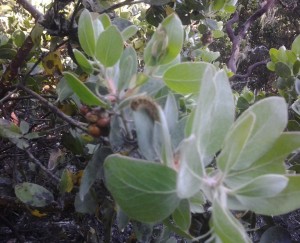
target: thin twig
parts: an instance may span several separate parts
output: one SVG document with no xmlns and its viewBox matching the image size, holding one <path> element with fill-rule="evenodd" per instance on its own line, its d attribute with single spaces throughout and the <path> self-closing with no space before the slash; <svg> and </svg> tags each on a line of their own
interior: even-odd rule
<svg viewBox="0 0 300 243">
<path fill-rule="evenodd" d="M 2 104 L 6 101 L 7 101 L 12 97 L 10 97 L 13 93 L 17 91 L 18 89 L 17 88 L 12 91 L 10 91 L 0 100 L 0 104 Z"/>
<path fill-rule="evenodd" d="M 60 180 L 60 179 L 45 167 L 31 152 L 27 149 L 25 151 L 29 157 L 33 160 L 36 165 L 37 165 L 46 173 L 53 179 L 57 182 L 61 181 Z"/>
<path fill-rule="evenodd" d="M 70 124 L 84 131 L 87 131 L 87 128 L 83 126 L 78 122 L 67 115 L 60 110 L 54 105 L 50 102 L 35 92 L 21 84 L 19 84 L 18 87 L 24 91 L 31 95 L 40 101 L 57 115 L 64 120 Z"/>
<path fill-rule="evenodd" d="M 32 99 L 37 99 L 37 98 L 30 95 L 25 95 L 27 96 L 10 97 L 6 99 L 5 100 L 5 102 L 9 101 L 19 100 Z M 41 97 L 49 99 L 57 99 L 57 95 L 40 95 Z M 4 103 L 4 102 L 4 101 L 0 101 L 0 103 Z"/>
</svg>

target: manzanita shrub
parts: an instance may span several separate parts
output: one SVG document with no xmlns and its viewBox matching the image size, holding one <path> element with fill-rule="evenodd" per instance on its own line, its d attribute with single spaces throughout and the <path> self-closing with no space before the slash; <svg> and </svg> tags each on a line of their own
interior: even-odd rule
<svg viewBox="0 0 300 243">
<path fill-rule="evenodd" d="M 101 178 L 118 206 L 118 217 L 125 226 L 127 217 L 134 222 L 138 221 L 150 227 L 161 222 L 188 240 L 195 241 L 205 238 L 211 242 L 250 242 L 246 227 L 234 216 L 236 211 L 250 211 L 265 215 L 280 215 L 300 207 L 300 176 L 286 174 L 284 159 L 293 151 L 300 147 L 300 132 L 284 132 L 288 120 L 287 105 L 284 99 L 279 97 L 269 97 L 258 101 L 236 118 L 234 98 L 226 72 L 213 64 L 202 62 L 181 62 L 180 57 L 184 36 L 182 24 L 176 14 L 171 14 L 160 24 L 145 48 L 143 72 L 138 72 L 137 54 L 133 47 L 123 44 L 138 31 L 134 25 L 121 30 L 114 26 L 107 15 L 93 16 L 85 9 L 79 18 L 78 31 L 80 44 L 83 51 L 73 50 L 80 68 L 90 76 L 84 84 L 75 73 L 64 72 L 64 79 L 60 82 L 59 97 L 63 100 L 72 94 L 66 90 L 70 89 L 76 94 L 72 96 L 79 105 L 79 99 L 85 106 L 107 112 L 110 124 L 109 147 L 98 146 L 84 172 L 75 206 L 80 212 L 80 206 L 91 199 L 91 187 L 97 178 Z M 206 235 L 192 236 L 189 232 L 192 216 L 196 213 L 210 213 L 210 229 Z M 102 134 L 94 134 L 95 130 L 89 130 L 95 137 Z"/>
</svg>

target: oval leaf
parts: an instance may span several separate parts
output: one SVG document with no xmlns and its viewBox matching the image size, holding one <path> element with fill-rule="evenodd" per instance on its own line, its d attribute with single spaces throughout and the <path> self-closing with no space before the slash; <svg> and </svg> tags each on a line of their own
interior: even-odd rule
<svg viewBox="0 0 300 243">
<path fill-rule="evenodd" d="M 196 136 L 192 135 L 183 141 L 180 148 L 180 166 L 179 171 L 177 177 L 177 193 L 180 198 L 189 198 L 196 194 L 196 193 L 200 191 L 201 180 L 201 176 L 203 176 L 204 172 L 204 167 L 200 159 L 200 155 L 197 149 L 196 142 Z"/>
<path fill-rule="evenodd" d="M 214 0 L 213 3 L 213 10 L 216 11 L 220 10 L 221 9 L 224 7 L 226 1 L 224 0 Z"/>
<path fill-rule="evenodd" d="M 218 155 L 217 161 L 218 167 L 224 172 L 229 172 L 232 167 L 237 163 L 240 158 L 241 153 L 243 152 L 254 127 L 256 116 L 252 113 L 250 113 L 242 119 L 235 123 L 233 127 L 227 135 L 226 138 L 227 143 L 226 143 L 224 148 L 219 156 Z"/>
<path fill-rule="evenodd" d="M 118 90 L 120 91 L 128 88 L 131 80 L 134 74 L 136 74 L 138 69 L 138 65 L 137 56 L 136 52 L 133 47 L 129 46 L 131 47 L 127 47 L 122 54 L 119 64 L 120 72 L 118 84 Z"/>
<path fill-rule="evenodd" d="M 197 62 L 193 63 L 183 63 L 175 65 L 168 69 L 163 75 L 163 79 L 167 86 L 174 91 L 181 94 L 185 94 L 198 93 L 200 89 L 200 85 L 203 80 L 206 68 L 212 69 L 215 73 L 215 67 L 211 64 L 203 62 Z"/>
<path fill-rule="evenodd" d="M 109 26 L 106 30 L 101 33 L 97 41 L 96 48 L 96 54 L 95 52 L 96 57 L 104 66 L 109 67 L 113 66 L 120 58 L 123 51 L 123 40 L 122 36 L 120 32 L 117 28 L 116 26 Z"/>
<path fill-rule="evenodd" d="M 287 176 L 289 180 L 288 179 L 288 184 L 285 189 L 275 196 L 274 197 L 266 198 L 260 197 L 262 198 L 257 198 L 241 196 L 237 197 L 239 201 L 243 203 L 247 208 L 247 209 L 259 214 L 274 216 L 284 214 L 300 208 L 300 190 L 299 186 L 300 180 L 300 175 L 290 175 L 292 176 Z"/>
<path fill-rule="evenodd" d="M 107 186 L 112 195 L 123 211 L 131 218 L 142 222 L 151 223 L 158 222 L 166 218 L 178 207 L 180 200 L 177 196 L 176 191 L 176 172 L 168 167 L 159 164 L 118 155 L 112 155 L 105 160 L 104 167 L 105 177 Z"/>
<path fill-rule="evenodd" d="M 234 101 L 228 78 L 225 72 L 221 70 L 214 75 L 213 69 L 210 68 L 206 70 L 201 83 L 200 92 L 198 99 L 193 122 L 192 131 L 195 134 L 199 152 L 201 156 L 201 161 L 205 166 L 209 164 L 214 156 L 221 148 L 226 135 L 229 129 L 232 125 L 234 121 L 235 111 Z"/>
<path fill-rule="evenodd" d="M 182 200 L 179 205 L 177 209 L 173 212 L 172 217 L 175 223 L 181 230 L 186 231 L 188 230 L 191 224 L 191 215 L 190 210 L 189 201 L 185 199 L 186 200 Z"/>
<path fill-rule="evenodd" d="M 291 76 L 291 70 L 288 65 L 282 62 L 279 62 L 275 63 L 275 71 L 278 76 L 285 78 L 287 78 Z"/>
<path fill-rule="evenodd" d="M 130 25 L 132 26 L 129 26 L 122 31 L 122 36 L 124 41 L 126 41 L 137 33 L 138 29 L 138 27 L 134 25 Z"/>
<path fill-rule="evenodd" d="M 280 136 L 285 128 L 287 124 L 287 105 L 284 99 L 279 97 L 270 97 L 259 101 L 252 106 L 241 115 L 236 122 L 242 120 L 252 112 L 255 116 L 255 122 L 251 134 L 246 143 L 237 161 L 233 167 L 234 170 L 239 170 L 247 168 L 269 150 Z M 228 138 L 225 140 L 225 144 L 233 142 Z"/>
<path fill-rule="evenodd" d="M 239 222 L 231 213 L 227 208 L 222 205 L 221 204 L 218 200 L 214 200 L 212 208 L 212 223 L 214 231 L 214 233 L 218 236 L 219 240 L 218 242 L 228 243 L 232 243 L 234 238 L 234 242 L 239 242 L 250 243 L 251 241 L 247 235 L 247 234 L 244 229 L 244 228 Z"/>
<path fill-rule="evenodd" d="M 241 187 L 234 191 L 235 194 L 249 197 L 272 197 L 278 194 L 279 193 L 287 186 L 288 182 L 288 178 L 282 175 L 270 174 L 266 175 L 260 176 L 254 179 L 245 185 L 241 186 Z"/>
<path fill-rule="evenodd" d="M 95 35 L 93 27 L 93 23 L 92 18 L 88 10 L 84 9 L 81 14 L 79 19 L 78 26 L 78 35 L 80 44 L 85 53 L 90 56 L 94 56 L 95 54 L 95 48 L 96 44 Z"/>
<path fill-rule="evenodd" d="M 15 193 L 18 199 L 22 201 L 24 203 L 34 207 L 43 207 L 51 203 L 54 199 L 53 194 L 42 186 L 32 183 L 24 182 L 26 183 L 17 184 L 14 189 L 15 189 Z"/>
</svg>

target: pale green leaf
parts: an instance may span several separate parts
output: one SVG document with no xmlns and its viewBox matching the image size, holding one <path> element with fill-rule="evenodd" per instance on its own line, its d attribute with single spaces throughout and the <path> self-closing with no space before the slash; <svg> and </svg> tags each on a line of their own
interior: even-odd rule
<svg viewBox="0 0 300 243">
<path fill-rule="evenodd" d="M 216 30 L 220 27 L 218 27 L 218 22 L 214 19 L 206 18 L 205 21 L 208 27 L 212 30 Z"/>
<path fill-rule="evenodd" d="M 241 186 L 238 188 L 233 192 L 234 194 L 249 197 L 259 197 L 263 198 L 265 197 L 270 198 L 268 197 L 273 197 L 279 193 L 287 186 L 288 182 L 288 178 L 282 175 L 270 174 L 266 174 L 268 175 L 264 175 L 257 177 L 246 184 Z"/>
<path fill-rule="evenodd" d="M 95 35 L 93 27 L 93 23 L 91 15 L 87 9 L 84 9 L 81 14 L 79 19 L 78 26 L 78 35 L 80 44 L 85 53 L 90 56 L 94 56 L 95 55 L 96 41 Z"/>
<path fill-rule="evenodd" d="M 228 173 L 235 164 L 239 161 L 240 157 L 244 150 L 251 134 L 253 130 L 256 118 L 254 114 L 249 112 L 247 115 L 237 121 L 229 131 L 225 139 L 225 145 L 220 154 L 217 158 L 217 162 L 218 168 L 220 168 L 223 172 Z"/>
<path fill-rule="evenodd" d="M 126 41 L 137 33 L 138 29 L 138 27 L 134 25 L 131 25 L 129 26 L 122 31 L 122 36 L 124 41 Z"/>
<path fill-rule="evenodd" d="M 281 46 L 278 50 L 278 52 L 277 57 L 279 62 L 286 63 L 288 62 L 288 60 L 286 52 L 286 48 L 285 46 Z"/>
<path fill-rule="evenodd" d="M 96 41 L 98 39 L 100 34 L 104 31 L 104 28 L 99 18 L 94 18 L 92 21 L 93 27 L 95 38 Z M 95 54 L 94 55 L 95 57 Z"/>
<path fill-rule="evenodd" d="M 58 99 L 59 101 L 63 101 L 73 95 L 74 93 L 73 91 L 67 83 L 66 79 L 64 78 L 62 78 L 57 85 L 56 90 L 57 96 L 58 94 Z"/>
<path fill-rule="evenodd" d="M 181 200 L 177 197 L 176 190 L 176 172 L 168 167 L 160 164 L 118 155 L 111 155 L 105 161 L 104 165 L 106 184 L 113 197 L 124 212 L 131 218 L 142 222 L 151 223 L 158 222 L 168 217 L 178 206 Z"/>
<path fill-rule="evenodd" d="M 278 55 L 279 51 L 277 49 L 273 48 L 272 47 L 269 51 L 269 53 L 271 60 L 274 64 L 278 61 Z"/>
<path fill-rule="evenodd" d="M 87 214 L 95 214 L 97 209 L 98 209 L 98 202 L 95 196 L 95 191 L 89 191 L 85 196 L 83 200 L 80 199 L 79 193 L 77 193 L 75 198 L 74 205 L 76 212 Z"/>
<path fill-rule="evenodd" d="M 95 55 L 98 60 L 106 67 L 110 67 L 117 63 L 121 56 L 123 51 L 123 40 L 122 36 L 120 32 L 117 28 L 116 26 L 111 26 L 101 33 L 97 41 L 96 46 L 96 50 Z"/>
<path fill-rule="evenodd" d="M 245 243 L 249 242 L 250 243 L 251 241 L 248 236 L 244 228 L 239 221 L 235 218 L 234 217 L 229 210 L 225 207 L 217 200 L 217 199 L 213 201 L 212 210 L 212 224 L 214 232 L 218 237 L 221 241 L 223 243 L 241 242 Z"/>
<path fill-rule="evenodd" d="M 159 105 L 157 108 L 158 109 L 159 119 L 161 127 L 162 145 L 161 149 L 162 151 L 162 157 L 164 164 L 172 168 L 173 168 L 173 156 L 172 145 L 171 141 L 170 134 L 167 122 L 166 117 L 163 111 Z"/>
<path fill-rule="evenodd" d="M 16 196 L 20 200 L 24 203 L 34 207 L 43 207 L 50 204 L 54 199 L 53 194 L 45 188 L 39 185 L 32 183 L 25 182 L 23 183 L 17 184 L 14 188 Z"/>
<path fill-rule="evenodd" d="M 23 136 L 19 127 L 12 122 L 8 120 L 2 119 L 0 119 L 0 137 L 3 137 L 8 139 L 18 147 L 18 148 L 23 149 L 27 148 L 29 145 L 28 141 L 27 140 L 23 138 Z"/>
<path fill-rule="evenodd" d="M 300 186 L 299 188 L 300 180 L 300 175 L 287 175 L 288 179 L 289 179 L 288 184 L 284 190 L 275 196 L 270 198 L 256 198 L 241 196 L 237 196 L 238 200 L 246 206 L 250 210 L 256 213 L 266 215 L 274 216 L 288 213 L 295 210 L 300 208 Z"/>
<path fill-rule="evenodd" d="M 239 187 L 239 186 L 248 182 L 254 178 L 262 175 L 271 174 L 285 174 L 284 160 L 289 154 L 300 147 L 300 133 L 292 132 L 288 133 L 283 133 L 276 141 L 267 153 L 266 153 L 249 167 L 243 170 L 233 171 L 229 172 L 229 173 L 226 177 L 226 182 L 230 187 L 235 188 Z"/>
<path fill-rule="evenodd" d="M 106 29 L 111 25 L 110 17 L 106 14 L 101 14 L 99 17 L 99 19 L 101 22 L 105 30 Z"/>
<path fill-rule="evenodd" d="M 193 122 L 192 132 L 196 135 L 200 156 L 201 154 L 201 161 L 206 165 L 211 162 L 211 160 L 215 154 L 220 150 L 226 135 L 226 134 L 233 123 L 235 114 L 235 110 L 233 97 L 228 78 L 225 72 L 220 70 L 215 74 L 211 69 L 207 69 L 205 73 L 203 81 L 201 82 L 200 93 L 198 99 Z"/>
<path fill-rule="evenodd" d="M 298 56 L 300 56 L 300 35 L 298 35 L 295 39 L 292 44 L 292 46 L 291 50 Z"/>
<path fill-rule="evenodd" d="M 201 59 L 206 62 L 212 62 L 216 60 L 216 59 L 220 57 L 220 52 L 207 51 L 205 50 L 203 51 L 201 51 Z"/>
<path fill-rule="evenodd" d="M 163 65 L 158 66 L 158 68 L 154 70 L 154 75 L 157 76 L 163 76 L 164 72 L 170 68 L 170 67 L 180 63 L 181 62 L 181 58 L 180 53 L 175 59 L 168 63 Z M 147 70 L 147 67 L 144 69 Z"/>
<path fill-rule="evenodd" d="M 118 86 L 118 90 L 121 91 L 128 88 L 131 80 L 132 78 L 137 72 L 138 67 L 137 56 L 136 52 L 132 46 L 126 48 L 122 54 L 119 64 L 120 73 L 119 77 Z"/>
<path fill-rule="evenodd" d="M 225 34 L 224 31 L 220 30 L 214 30 L 212 33 L 214 38 L 216 39 L 224 37 Z"/>
<path fill-rule="evenodd" d="M 267 67 L 269 70 L 274 72 L 275 70 L 275 63 L 271 61 L 270 60 L 267 64 Z"/>
<path fill-rule="evenodd" d="M 206 69 L 210 69 L 213 73 L 217 69 L 211 64 L 203 62 L 196 62 L 192 63 L 182 63 L 175 65 L 171 67 L 164 73 L 163 78 L 166 85 L 171 89 L 176 92 L 181 94 L 185 94 L 198 93 L 200 89 L 201 83 L 205 81 L 207 82 L 211 81 L 212 77 L 208 78 L 204 76 Z"/>
<path fill-rule="evenodd" d="M 256 117 L 254 127 L 245 147 L 238 160 L 232 169 L 235 170 L 239 170 L 247 168 L 269 150 L 280 136 L 287 124 L 287 106 L 284 99 L 280 97 L 270 97 L 259 101 L 252 106 L 247 110 L 238 118 L 237 122 L 244 119 L 244 117 L 249 115 L 249 113 L 253 113 Z M 230 143 L 232 141 L 226 141 Z"/>
<path fill-rule="evenodd" d="M 84 200 L 85 195 L 89 192 L 90 187 L 92 186 L 96 179 L 103 179 L 103 164 L 106 157 L 112 153 L 111 149 L 107 147 L 99 147 L 94 153 L 92 158 L 88 163 L 84 170 L 79 190 L 79 196 L 81 200 Z"/>
<path fill-rule="evenodd" d="M 182 199 L 179 205 L 174 212 L 173 211 L 172 217 L 175 223 L 181 230 L 186 231 L 188 230 L 191 224 L 191 216 L 189 203 L 190 202 L 186 199 L 183 200 Z"/>
<path fill-rule="evenodd" d="M 150 117 L 148 112 L 144 109 L 137 109 L 139 110 L 133 112 L 133 120 L 134 120 L 137 137 L 139 150 L 142 155 L 148 160 L 153 161 L 157 159 L 157 155 L 155 149 L 154 150 L 155 145 L 153 143 L 154 126 L 154 122 L 152 118 Z"/>
<path fill-rule="evenodd" d="M 181 22 L 179 18 L 176 14 L 172 14 L 165 18 L 151 38 L 146 47 L 144 52 L 144 56 L 145 64 L 150 66 L 154 66 L 166 64 L 170 62 L 176 58 L 180 52 L 183 44 L 183 34 L 184 36 L 183 28 Z M 154 51 L 157 47 L 162 44 L 164 46 L 163 50 L 158 53 Z M 152 54 L 157 53 L 154 55 Z"/>
<path fill-rule="evenodd" d="M 179 114 L 179 113 L 176 100 L 173 94 L 171 93 L 169 93 L 164 107 L 164 112 L 167 122 L 169 130 L 172 134 L 172 132 L 175 127 L 178 120 Z"/>
<path fill-rule="evenodd" d="M 202 191 L 200 191 L 195 194 L 195 195 L 190 198 L 189 199 L 190 205 L 190 209 L 192 213 L 204 213 L 205 211 L 204 204 L 205 206 L 206 201 L 205 197 Z"/>
<path fill-rule="evenodd" d="M 177 177 L 177 193 L 180 198 L 189 198 L 196 194 L 200 190 L 202 179 L 204 172 L 204 167 L 200 159 L 200 155 L 197 147 L 196 138 L 193 134 L 190 137 L 184 140 L 180 146 L 180 157 L 179 159 L 180 165 Z"/>
</svg>

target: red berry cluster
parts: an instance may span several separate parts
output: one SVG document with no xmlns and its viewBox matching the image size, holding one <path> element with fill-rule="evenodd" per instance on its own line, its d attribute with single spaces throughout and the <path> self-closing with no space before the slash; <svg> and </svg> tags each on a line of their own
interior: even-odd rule
<svg viewBox="0 0 300 243">
<path fill-rule="evenodd" d="M 110 116 L 108 112 L 104 109 L 102 108 L 90 108 L 84 105 L 83 104 L 80 108 L 80 112 L 86 119 L 89 122 L 88 131 L 89 134 L 94 137 L 107 136 L 109 135 L 110 123 Z"/>
</svg>

